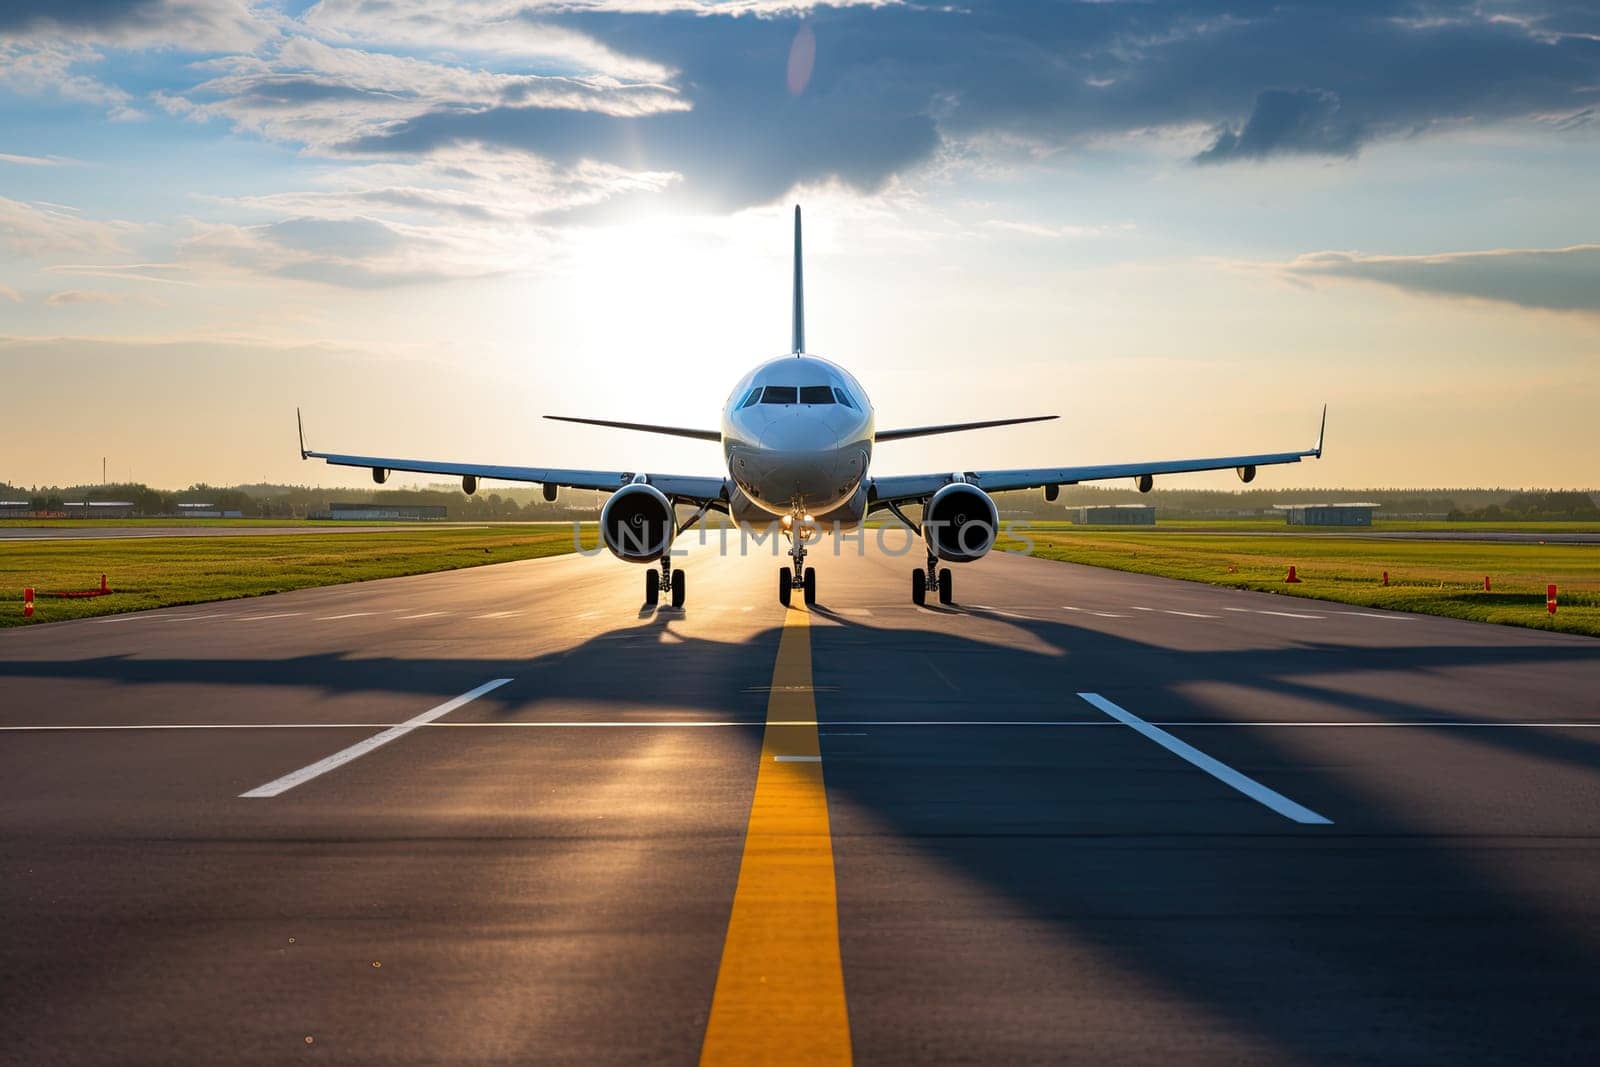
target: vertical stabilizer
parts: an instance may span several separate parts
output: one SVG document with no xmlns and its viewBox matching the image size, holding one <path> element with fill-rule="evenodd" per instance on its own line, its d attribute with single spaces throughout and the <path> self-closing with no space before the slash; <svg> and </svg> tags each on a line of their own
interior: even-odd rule
<svg viewBox="0 0 1600 1067">
<path fill-rule="evenodd" d="M 805 352 L 804 329 L 804 311 L 802 257 L 801 212 L 800 206 L 796 204 L 794 219 L 793 305 L 792 314 L 792 353 L 798 355 Z"/>
</svg>

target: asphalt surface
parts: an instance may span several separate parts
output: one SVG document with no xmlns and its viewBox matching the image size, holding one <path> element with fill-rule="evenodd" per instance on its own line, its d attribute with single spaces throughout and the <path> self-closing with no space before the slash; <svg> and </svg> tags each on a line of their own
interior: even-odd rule
<svg viewBox="0 0 1600 1067">
<path fill-rule="evenodd" d="M 783 981 L 792 954 L 841 974 L 850 1049 L 859 1063 L 1591 1063 L 1600 1032 L 1600 641 L 1381 612 L 998 555 L 956 571 L 957 607 L 917 609 L 908 602 L 911 565 L 870 548 L 865 556 L 816 551 L 821 601 L 808 615 L 776 604 L 774 559 L 690 555 L 686 610 L 641 611 L 641 570 L 606 558 L 568 557 L 0 632 L 0 1060 L 10 1063 L 636 1063 L 799 1061 L 796 1045 L 762 1036 L 828 996 L 747 1001 L 728 1034 L 744 1056 L 713 1056 L 707 1025 L 735 970 Z M 825 783 L 825 832 L 795 849 L 830 861 L 836 897 L 755 885 L 776 807 L 761 800 L 791 765 Z M 769 764 L 775 720 L 813 696 L 820 763 Z M 819 922 L 805 945 L 732 936 L 734 908 Z M 390 730 L 475 690 L 482 694 L 405 733 Z M 329 768 L 328 757 L 388 737 Z"/>
</svg>

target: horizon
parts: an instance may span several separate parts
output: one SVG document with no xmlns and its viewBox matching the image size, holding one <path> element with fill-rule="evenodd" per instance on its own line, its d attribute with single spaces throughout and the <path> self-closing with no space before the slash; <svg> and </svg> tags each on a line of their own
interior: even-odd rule
<svg viewBox="0 0 1600 1067">
<path fill-rule="evenodd" d="M 546 413 L 712 427 L 737 376 L 785 347 L 789 329 L 789 212 L 806 206 L 808 340 L 863 381 L 883 427 L 1044 414 L 1061 421 L 879 447 L 873 473 L 1145 460 L 1309 446 L 1323 402 L 1331 406 L 1325 458 L 1262 473 L 1268 488 L 1482 484 L 1578 489 L 1595 481 L 1591 416 L 1600 406 L 1600 233 L 1600 119 L 1600 39 L 1580 11 L 1552 3 L 1226 4 L 1196 16 L 1186 4 L 962 5 L 634 2 L 243 0 L 18 1 L 0 24 L 0 371 L 18 402 L 0 426 L 1 477 L 90 485 L 107 455 L 110 478 L 156 485 L 298 480 L 293 411 L 303 406 L 311 447 L 463 461 L 724 474 L 715 446 L 543 422 Z M 1161 488 L 1228 488 L 1225 473 L 1163 477 Z M 330 487 L 357 488 L 364 473 L 317 471 Z"/>
</svg>

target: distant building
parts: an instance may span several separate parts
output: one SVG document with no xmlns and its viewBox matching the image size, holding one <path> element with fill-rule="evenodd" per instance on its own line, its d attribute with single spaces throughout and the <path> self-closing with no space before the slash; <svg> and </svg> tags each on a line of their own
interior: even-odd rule
<svg viewBox="0 0 1600 1067">
<path fill-rule="evenodd" d="M 126 518 L 134 516 L 136 512 L 136 504 L 132 502 L 102 501 L 81 501 L 77 502 L 64 502 L 63 511 L 66 516 L 72 518 Z"/>
<path fill-rule="evenodd" d="M 1067 509 L 1070 520 L 1075 524 L 1110 525 L 1155 525 L 1157 511 L 1153 505 L 1131 504 L 1082 506 Z"/>
<path fill-rule="evenodd" d="M 1275 505 L 1275 510 L 1285 513 L 1287 525 L 1318 526 L 1354 526 L 1371 527 L 1373 519 L 1373 513 L 1380 505 L 1372 503 L 1330 503 L 1316 504 Z"/>
<path fill-rule="evenodd" d="M 179 517 L 188 518 L 237 518 L 242 517 L 242 511 L 237 509 L 222 509 L 213 504 L 205 503 L 178 503 L 177 508 Z"/>
<path fill-rule="evenodd" d="M 15 517 L 27 515 L 32 509 L 30 501 L 0 501 L 0 517 Z"/>
<path fill-rule="evenodd" d="M 334 520 L 355 521 L 387 520 L 392 521 L 436 521 L 447 519 L 447 507 L 439 505 L 411 505 L 332 503 L 327 517 Z"/>
</svg>

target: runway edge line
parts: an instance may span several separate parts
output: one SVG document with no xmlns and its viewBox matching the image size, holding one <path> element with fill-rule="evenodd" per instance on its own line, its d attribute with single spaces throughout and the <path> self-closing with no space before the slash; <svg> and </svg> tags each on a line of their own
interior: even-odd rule
<svg viewBox="0 0 1600 1067">
<path fill-rule="evenodd" d="M 788 609 L 775 663 L 759 765 L 739 875 L 700 1060 L 703 1065 L 763 1063 L 849 1064 L 852 1056 L 839 941 L 835 871 L 814 700 L 808 613 L 797 606 Z"/>
</svg>

